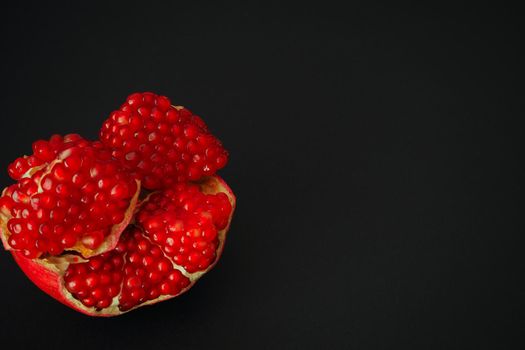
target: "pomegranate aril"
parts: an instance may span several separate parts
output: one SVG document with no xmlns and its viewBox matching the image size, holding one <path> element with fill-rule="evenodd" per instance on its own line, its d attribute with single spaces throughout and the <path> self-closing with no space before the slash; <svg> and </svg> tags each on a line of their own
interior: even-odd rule
<svg viewBox="0 0 525 350">
<path fill-rule="evenodd" d="M 56 181 L 61 182 L 68 180 L 71 176 L 69 172 L 63 164 L 64 163 L 58 163 L 53 166 L 51 173 L 52 176 Z"/>
<path fill-rule="evenodd" d="M 82 237 L 81 241 L 84 246 L 90 249 L 94 249 L 98 248 L 103 241 L 104 237 L 104 231 L 102 230 L 97 230 L 99 231 L 94 231 L 87 234 Z"/>
<path fill-rule="evenodd" d="M 142 283 L 140 278 L 136 276 L 126 278 L 124 286 L 127 288 L 132 289 L 142 287 Z"/>
<path fill-rule="evenodd" d="M 15 180 L 19 180 L 22 176 L 24 174 L 28 171 L 30 167 L 27 161 L 27 159 L 26 159 L 22 157 L 18 158 L 12 163 L 8 166 L 8 172 L 9 176 Z"/>
<path fill-rule="evenodd" d="M 99 300 L 96 305 L 97 308 L 99 309 L 103 309 L 109 307 L 111 304 L 112 300 L 108 298 L 100 300 Z"/>
<path fill-rule="evenodd" d="M 87 275 L 85 281 L 86 286 L 91 289 L 95 288 L 99 283 L 99 279 L 98 275 L 94 273 L 91 273 Z"/>
<path fill-rule="evenodd" d="M 65 159 L 64 162 L 65 167 L 72 173 L 76 173 L 80 169 L 82 164 L 82 160 L 80 156 L 78 155 L 71 155 L 71 156 Z"/>
<path fill-rule="evenodd" d="M 95 257 L 88 262 L 88 264 L 89 268 L 94 271 L 96 271 L 101 269 L 104 263 L 105 262 L 101 259 L 103 258 Z"/>
<path fill-rule="evenodd" d="M 66 287 L 70 292 L 75 293 L 79 292 L 84 286 L 83 281 L 80 277 L 75 277 L 77 278 L 73 278 L 66 283 Z"/>
<path fill-rule="evenodd" d="M 161 273 L 165 273 L 171 270 L 171 264 L 165 260 L 161 260 L 158 264 L 157 267 L 157 271 Z"/>
<path fill-rule="evenodd" d="M 170 284 L 166 282 L 160 284 L 160 290 L 161 294 L 166 294 L 164 295 L 172 294 L 172 289 Z"/>
<path fill-rule="evenodd" d="M 93 297 L 88 297 L 81 300 L 84 305 L 88 307 L 91 307 L 95 305 L 96 301 Z"/>
<path fill-rule="evenodd" d="M 158 298 L 160 296 L 160 292 L 158 288 L 154 288 L 150 290 L 148 294 L 148 299 L 151 300 Z"/>
</svg>

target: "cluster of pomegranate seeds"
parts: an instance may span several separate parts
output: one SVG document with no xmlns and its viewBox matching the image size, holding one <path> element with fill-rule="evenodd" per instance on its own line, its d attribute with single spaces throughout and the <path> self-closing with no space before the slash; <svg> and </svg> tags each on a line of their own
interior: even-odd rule
<svg viewBox="0 0 525 350">
<path fill-rule="evenodd" d="M 155 299 L 162 295 L 177 295 L 190 283 L 189 279 L 178 270 L 174 268 L 172 263 L 163 253 L 159 246 L 150 242 L 147 238 L 143 236 L 139 229 L 134 228 L 130 230 L 129 235 L 119 242 L 116 249 L 117 252 L 126 252 L 126 263 L 124 267 L 124 274 L 125 276 L 122 293 L 120 297 L 120 309 L 126 310 L 146 301 Z"/>
<path fill-rule="evenodd" d="M 99 142 L 90 142 L 77 135 L 68 135 L 64 137 L 55 135 L 48 141 L 36 141 L 33 146 L 34 154 L 28 157 L 17 159 L 10 168 L 10 175 L 19 181 L 6 189 L 0 201 L 0 210 L 8 217 L 7 228 L 11 234 L 8 239 L 9 247 L 23 252 L 25 257 L 34 258 L 42 254 L 59 255 L 66 249 L 73 247 L 79 242 L 87 249 L 95 249 L 101 245 L 113 226 L 123 221 L 131 199 L 137 191 L 137 184 L 132 176 L 120 168 L 120 163 L 111 156 L 111 152 Z M 38 166 L 28 173 L 28 166 Z"/>
<path fill-rule="evenodd" d="M 112 251 L 90 258 L 88 263 L 71 264 L 66 271 L 64 275 L 65 287 L 75 298 L 79 300 L 87 307 L 95 307 L 99 309 L 106 308 L 112 304 L 113 300 L 120 292 L 123 279 L 123 275 L 122 268 L 124 264 L 123 254 Z"/>
<path fill-rule="evenodd" d="M 140 179 L 144 188 L 154 190 L 168 187 L 177 182 L 194 181 L 204 176 L 211 175 L 226 165 L 228 157 L 227 152 L 222 146 L 219 140 L 209 133 L 204 122 L 185 108 L 172 106 L 169 98 L 148 92 L 132 94 L 120 109 L 111 113 L 110 117 L 105 121 L 100 133 L 100 139 L 105 145 L 113 150 L 113 156 L 118 159 Z"/>
<path fill-rule="evenodd" d="M 85 306 L 100 309 L 106 308 L 112 304 L 114 298 L 118 296 L 119 309 L 125 311 L 150 300 L 154 300 L 163 295 L 177 295 L 190 284 L 190 280 L 178 270 L 174 268 L 172 263 L 163 253 L 159 246 L 153 243 L 143 235 L 139 229 L 130 226 L 123 234 L 117 246 L 113 251 L 91 258 L 88 263 L 73 264 L 69 266 L 64 276 L 66 289 L 77 299 L 81 301 Z"/>
<path fill-rule="evenodd" d="M 170 189 L 152 194 L 148 200 L 142 207 L 136 217 L 138 224 L 143 228 L 145 233 L 153 242 L 160 244 L 165 253 L 177 264 L 190 273 L 204 270 L 213 263 L 216 257 L 216 253 L 219 242 L 218 231 L 224 229 L 227 225 L 232 209 L 230 201 L 224 193 L 212 194 L 203 194 L 197 184 L 181 183 Z"/>
</svg>

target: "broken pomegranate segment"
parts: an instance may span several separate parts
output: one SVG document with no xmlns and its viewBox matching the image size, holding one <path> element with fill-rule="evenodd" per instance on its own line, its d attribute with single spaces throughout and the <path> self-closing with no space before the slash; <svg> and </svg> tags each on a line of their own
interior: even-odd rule
<svg viewBox="0 0 525 350">
<path fill-rule="evenodd" d="M 89 142 L 78 135 L 54 136 L 48 141 L 40 140 L 33 144 L 34 155 L 21 157 L 10 165 L 9 174 L 18 182 L 5 189 L 0 200 L 0 215 L 6 227 L 4 241 L 6 248 L 20 251 L 25 257 L 34 258 L 47 254 L 56 256 L 67 250 L 80 252 L 86 257 L 114 247 L 120 233 L 130 221 L 140 187 L 134 178 L 120 167 L 119 162 L 111 157 L 111 152 L 99 142 Z"/>
<path fill-rule="evenodd" d="M 174 107 L 166 97 L 150 93 L 138 93 L 130 96 L 124 105 L 105 122 L 100 134 L 100 141 L 89 141 L 76 134 L 52 136 L 49 140 L 38 140 L 33 145 L 33 154 L 16 159 L 8 168 L 8 174 L 17 182 L 5 189 L 0 197 L 0 237 L 5 248 L 10 251 L 25 274 L 41 289 L 65 305 L 90 316 L 115 316 L 137 308 L 172 298 L 186 291 L 217 263 L 222 251 L 235 206 L 235 196 L 223 180 L 214 173 L 226 164 L 228 155 L 217 138 L 211 135 L 203 121 L 183 107 Z"/>
<path fill-rule="evenodd" d="M 152 194 L 141 208 L 136 217 L 137 222 L 152 241 L 160 245 L 166 254 L 171 257 L 175 263 L 181 266 L 190 273 L 204 270 L 215 260 L 217 247 L 219 242 L 218 232 L 226 227 L 231 213 L 232 207 L 227 195 L 223 193 L 213 194 L 205 194 L 201 192 L 198 185 L 181 183 L 168 190 Z"/>
<path fill-rule="evenodd" d="M 113 149 L 113 156 L 121 160 L 124 166 L 131 171 L 142 181 L 144 188 L 152 190 L 168 187 L 176 182 L 195 181 L 205 176 L 211 175 L 226 165 L 229 156 L 219 140 L 210 133 L 201 118 L 192 114 L 188 109 L 178 106 L 172 106 L 170 100 L 166 97 L 146 92 L 133 94 L 129 97 L 119 110 L 112 112 L 110 116 L 104 123 L 100 133 L 100 140 L 107 146 Z"/>
</svg>

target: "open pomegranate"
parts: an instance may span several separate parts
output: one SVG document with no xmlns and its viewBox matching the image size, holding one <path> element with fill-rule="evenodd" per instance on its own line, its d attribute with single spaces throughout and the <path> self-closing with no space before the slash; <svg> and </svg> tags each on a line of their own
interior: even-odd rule
<svg viewBox="0 0 525 350">
<path fill-rule="evenodd" d="M 54 136 L 48 141 L 38 141 L 33 144 L 33 155 L 18 158 L 8 168 L 9 175 L 17 182 L 4 190 L 0 199 L 0 236 L 5 247 L 28 277 L 41 289 L 67 306 L 91 316 L 112 316 L 174 297 L 188 290 L 198 279 L 215 265 L 222 252 L 235 206 L 235 196 L 225 182 L 214 173 L 227 163 L 227 154 L 222 145 L 208 130 L 203 121 L 182 107 L 174 107 L 166 97 L 148 93 L 132 94 L 118 112 L 113 112 L 101 130 L 101 141 L 87 141 L 78 135 Z"/>
</svg>

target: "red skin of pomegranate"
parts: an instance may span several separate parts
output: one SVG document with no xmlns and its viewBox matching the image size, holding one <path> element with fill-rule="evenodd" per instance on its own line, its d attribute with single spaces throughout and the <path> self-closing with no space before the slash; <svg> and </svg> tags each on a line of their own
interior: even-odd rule
<svg viewBox="0 0 525 350">
<path fill-rule="evenodd" d="M 77 256 L 69 255 L 58 257 L 51 257 L 47 259 L 30 259 L 26 258 L 19 252 L 15 251 L 11 251 L 14 258 L 17 263 L 30 280 L 43 291 L 65 305 L 77 311 L 90 316 L 107 317 L 116 316 L 146 305 L 150 305 L 173 298 L 185 292 L 191 288 L 199 278 L 213 268 L 219 259 L 223 250 L 226 237 L 231 221 L 235 207 L 236 199 L 232 191 L 222 178 L 216 176 L 212 176 L 200 181 L 199 184 L 203 193 L 213 194 L 221 192 L 225 193 L 228 197 L 232 206 L 232 210 L 226 227 L 219 232 L 219 245 L 217 249 L 217 255 L 214 261 L 206 270 L 188 274 L 191 283 L 177 295 L 162 295 L 157 298 L 138 305 L 128 310 L 121 311 L 116 304 L 99 311 L 92 307 L 87 307 L 78 300 L 74 298 L 70 292 L 65 288 L 63 276 L 68 266 L 72 263 L 76 263 L 86 261 Z"/>
</svg>

